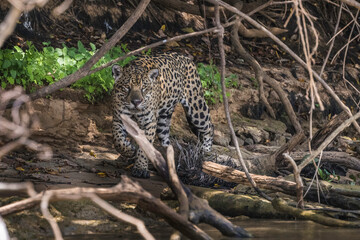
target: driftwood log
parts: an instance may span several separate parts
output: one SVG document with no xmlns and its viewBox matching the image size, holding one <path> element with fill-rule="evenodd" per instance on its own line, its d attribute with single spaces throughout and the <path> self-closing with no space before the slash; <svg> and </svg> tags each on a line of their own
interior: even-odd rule
<svg viewBox="0 0 360 240">
<path fill-rule="evenodd" d="M 190 212 L 189 214 L 189 218 L 192 222 L 197 223 L 203 222 L 213 226 L 219 230 L 223 235 L 235 237 L 249 237 L 252 235 L 240 227 L 233 224 L 227 219 L 219 213 L 210 207 L 207 201 L 199 198 L 193 194 L 189 188 L 182 184 L 182 186 L 186 194 L 188 199 Z M 174 192 L 178 192 L 177 188 L 173 184 L 168 173 L 168 168 L 165 160 L 161 154 L 154 147 L 147 139 L 143 131 L 139 129 L 135 122 L 126 115 L 121 115 L 121 118 L 128 134 L 134 139 L 139 146 L 146 154 L 148 158 L 154 166 L 158 173 L 168 184 L 173 191 Z"/>
<path fill-rule="evenodd" d="M 321 196 L 322 201 L 334 206 L 346 209 L 351 209 L 355 210 L 360 209 L 360 187 L 356 186 L 337 184 L 324 181 L 320 181 L 320 187 L 323 193 Z M 212 162 L 205 161 L 202 166 L 204 172 L 211 175 L 222 179 L 226 181 L 242 184 L 250 186 L 244 172 Z M 278 178 L 260 175 L 251 174 L 253 179 L 254 179 L 259 187 L 265 189 L 272 190 L 276 192 L 282 192 L 289 195 L 296 196 L 296 183 L 294 182 Z M 306 187 L 306 181 L 305 183 L 304 192 L 308 191 L 305 199 L 316 201 L 318 200 L 318 192 L 316 183 Z"/>
<path fill-rule="evenodd" d="M 356 228 L 360 228 L 360 221 L 354 221 L 354 222 L 337 219 L 318 214 L 314 211 L 310 210 L 304 210 L 297 208 L 289 206 L 283 199 L 279 198 L 273 198 L 275 199 L 271 202 L 274 207 L 274 208 L 282 212 L 290 214 L 295 217 L 300 219 L 304 219 L 313 221 L 327 226 L 342 227 Z"/>
</svg>

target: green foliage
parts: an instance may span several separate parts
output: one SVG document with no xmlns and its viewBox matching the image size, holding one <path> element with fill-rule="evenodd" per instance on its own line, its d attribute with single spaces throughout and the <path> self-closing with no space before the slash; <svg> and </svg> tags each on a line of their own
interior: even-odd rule
<svg viewBox="0 0 360 240">
<path fill-rule="evenodd" d="M 13 85 L 21 85 L 26 89 L 32 91 L 35 85 L 39 86 L 51 84 L 73 73 L 83 66 L 96 51 L 96 46 L 90 42 L 90 50 L 86 49 L 83 44 L 79 41 L 77 47 L 68 47 L 64 44 L 62 48 L 55 48 L 50 46 L 50 43 L 44 42 L 44 47 L 42 51 L 38 51 L 31 42 L 27 42 L 28 49 L 24 50 L 16 46 L 12 49 L 8 49 L 0 50 L 0 73 L 1 87 L 5 89 L 8 84 Z M 104 94 L 112 89 L 114 81 L 111 75 L 111 68 L 106 68 L 91 75 L 83 78 L 72 85 L 72 87 L 77 88 L 84 89 L 86 98 L 91 102 L 101 98 Z M 114 47 L 99 60 L 95 67 L 97 67 L 111 60 L 123 55 L 129 51 L 124 43 L 121 47 Z M 130 57 L 118 63 L 123 66 L 135 58 Z"/>
<path fill-rule="evenodd" d="M 204 97 L 208 104 L 215 104 L 223 101 L 222 93 L 221 88 L 221 76 L 219 71 L 217 67 L 211 63 L 209 64 L 211 65 L 206 65 L 202 63 L 198 63 L 198 71 L 204 91 Z M 227 87 L 231 87 L 235 88 L 238 87 L 238 82 L 236 81 L 237 77 L 235 74 L 231 74 L 229 77 L 225 78 L 225 86 Z M 227 93 L 227 96 L 229 96 L 229 93 Z"/>
<path fill-rule="evenodd" d="M 321 179 L 325 181 L 331 182 L 336 179 L 339 180 L 340 180 L 340 177 L 337 175 L 336 174 L 334 170 L 331 174 L 328 170 L 324 169 L 323 170 L 319 168 L 318 171 L 318 173 Z"/>
</svg>

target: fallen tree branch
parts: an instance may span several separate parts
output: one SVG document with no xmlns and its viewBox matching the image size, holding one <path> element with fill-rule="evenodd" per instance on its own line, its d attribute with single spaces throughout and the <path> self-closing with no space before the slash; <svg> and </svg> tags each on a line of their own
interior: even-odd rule
<svg viewBox="0 0 360 240">
<path fill-rule="evenodd" d="M 325 215 L 318 214 L 314 211 L 308 210 L 303 210 L 289 206 L 283 199 L 279 198 L 273 198 L 275 199 L 271 202 L 274 207 L 274 208 L 281 212 L 289 214 L 297 218 L 302 219 L 310 220 L 327 226 L 341 227 L 360 228 L 360 222 L 358 221 L 353 222 L 351 221 L 346 221 L 329 217 L 323 216 Z"/>
<path fill-rule="evenodd" d="M 230 221 L 210 207 L 206 201 L 197 197 L 193 195 L 189 188 L 183 185 L 182 186 L 187 195 L 189 201 L 190 215 L 190 220 L 195 223 L 202 222 L 209 224 L 213 226 L 218 229 L 222 234 L 226 236 L 241 237 L 250 237 L 251 235 L 242 228 L 232 224 Z M 147 139 L 143 131 L 139 129 L 135 122 L 126 115 L 121 115 L 121 119 L 123 123 L 128 134 L 135 140 L 138 145 L 146 154 L 148 158 L 156 169 L 158 173 L 168 184 L 175 193 L 174 187 L 169 179 L 168 171 L 166 162 L 160 152 L 155 149 L 150 143 Z"/>
<path fill-rule="evenodd" d="M 319 181 L 320 186 L 326 194 L 321 196 L 321 200 L 327 202 L 327 204 L 346 209 L 360 209 L 360 202 L 357 200 L 360 196 L 360 186 L 354 186 L 331 183 L 324 181 Z M 244 185 L 251 186 L 246 177 L 245 173 L 239 170 L 226 166 L 221 165 L 213 162 L 205 161 L 202 167 L 204 172 L 210 175 L 224 180 L 228 182 L 232 182 Z M 267 189 L 276 192 L 281 192 L 293 196 L 297 196 L 297 186 L 295 182 L 279 178 L 271 177 L 263 175 L 251 174 L 252 178 L 256 181 L 259 187 L 263 189 Z M 318 184 L 313 184 L 309 179 L 305 181 L 305 189 L 308 193 L 305 198 L 312 201 L 318 201 L 318 196 L 317 192 Z"/>
<path fill-rule="evenodd" d="M 243 171 L 237 170 L 227 166 L 208 161 L 204 161 L 202 167 L 202 171 L 212 176 L 217 177 L 226 181 L 251 186 L 247 179 L 246 175 Z M 251 174 L 251 176 L 260 188 L 266 189 L 273 190 L 277 192 L 281 192 L 292 195 L 295 193 L 296 183 L 279 178 L 271 177 L 263 175 Z"/>
<path fill-rule="evenodd" d="M 162 217 L 173 227 L 178 230 L 183 234 L 191 239 L 210 239 L 208 235 L 196 226 L 178 214 L 172 209 L 146 191 L 137 183 L 125 176 L 122 176 L 119 184 L 110 188 L 85 188 L 79 187 L 67 189 L 62 189 L 48 190 L 43 193 L 39 193 L 32 197 L 22 200 L 0 207 L 0 215 L 3 216 L 31 208 L 39 204 L 42 200 L 45 194 L 52 197 L 49 198 L 49 202 L 63 200 L 77 200 L 83 198 L 89 198 L 89 194 L 94 194 L 103 199 L 124 201 L 138 204 L 143 209 L 154 213 Z"/>
<path fill-rule="evenodd" d="M 344 152 L 324 151 L 322 157 L 322 162 L 325 162 L 338 164 L 347 168 L 357 170 L 355 171 L 360 171 L 360 159 L 356 157 L 352 156 L 348 153 Z M 310 152 L 293 152 L 289 155 L 296 161 L 301 161 L 308 156 L 310 156 Z"/>
<path fill-rule="evenodd" d="M 179 214 L 185 218 L 186 219 L 190 218 L 189 217 L 189 204 L 187 196 L 182 186 L 179 178 L 176 172 L 175 162 L 174 155 L 174 150 L 171 144 L 167 149 L 167 163 L 169 174 L 169 180 L 174 188 L 175 194 L 176 195 L 179 202 Z M 181 239 L 181 234 L 177 231 L 171 235 L 170 239 L 172 240 Z"/>
</svg>

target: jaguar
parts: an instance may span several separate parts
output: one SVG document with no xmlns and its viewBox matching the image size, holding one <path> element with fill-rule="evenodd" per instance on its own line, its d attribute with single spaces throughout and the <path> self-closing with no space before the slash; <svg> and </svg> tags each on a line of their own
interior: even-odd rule
<svg viewBox="0 0 360 240">
<path fill-rule="evenodd" d="M 169 138 L 171 117 L 177 103 L 181 103 L 186 114 L 187 120 L 193 133 L 197 135 L 202 145 L 202 149 L 205 153 L 211 151 L 213 138 L 213 133 L 214 129 L 211 120 L 209 108 L 206 103 L 204 97 L 201 82 L 194 62 L 189 58 L 183 55 L 174 52 L 170 53 L 165 53 L 155 56 L 144 55 L 134 60 L 124 68 L 118 65 L 113 65 L 112 70 L 112 74 L 115 82 L 112 94 L 113 110 L 113 124 L 112 129 L 115 149 L 119 152 L 121 156 L 136 159 L 132 171 L 133 177 L 146 178 L 150 176 L 148 168 L 148 160 L 145 153 L 131 141 L 122 122 L 120 115 L 124 114 L 129 116 L 136 121 L 140 128 L 144 131 L 146 136 L 150 143 L 154 142 L 156 133 L 163 147 L 169 146 L 170 142 Z"/>
</svg>

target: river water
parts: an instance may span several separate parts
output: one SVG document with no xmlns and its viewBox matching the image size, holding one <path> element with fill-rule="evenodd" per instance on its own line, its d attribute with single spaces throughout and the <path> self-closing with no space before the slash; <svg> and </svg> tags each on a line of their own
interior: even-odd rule
<svg viewBox="0 0 360 240">
<path fill-rule="evenodd" d="M 356 229 L 342 228 L 328 227 L 308 221 L 293 221 L 258 219 L 247 219 L 233 222 L 245 229 L 253 235 L 252 239 L 261 240 L 259 239 L 268 240 L 272 239 L 283 240 L 349 240 L 353 240 L 360 239 L 360 230 Z M 86 240 L 95 239 L 107 240 L 114 239 L 112 240 L 121 239 L 142 239 L 140 235 L 136 234 L 120 234 L 81 235 L 64 237 L 68 240 L 82 239 Z M 161 229 L 152 228 L 150 230 L 156 239 L 161 240 L 168 240 L 173 230 L 171 227 L 166 228 L 162 227 Z M 207 225 L 200 224 L 200 228 L 204 229 L 214 240 L 219 240 L 236 239 L 234 238 L 223 237 L 219 231 Z"/>
</svg>

